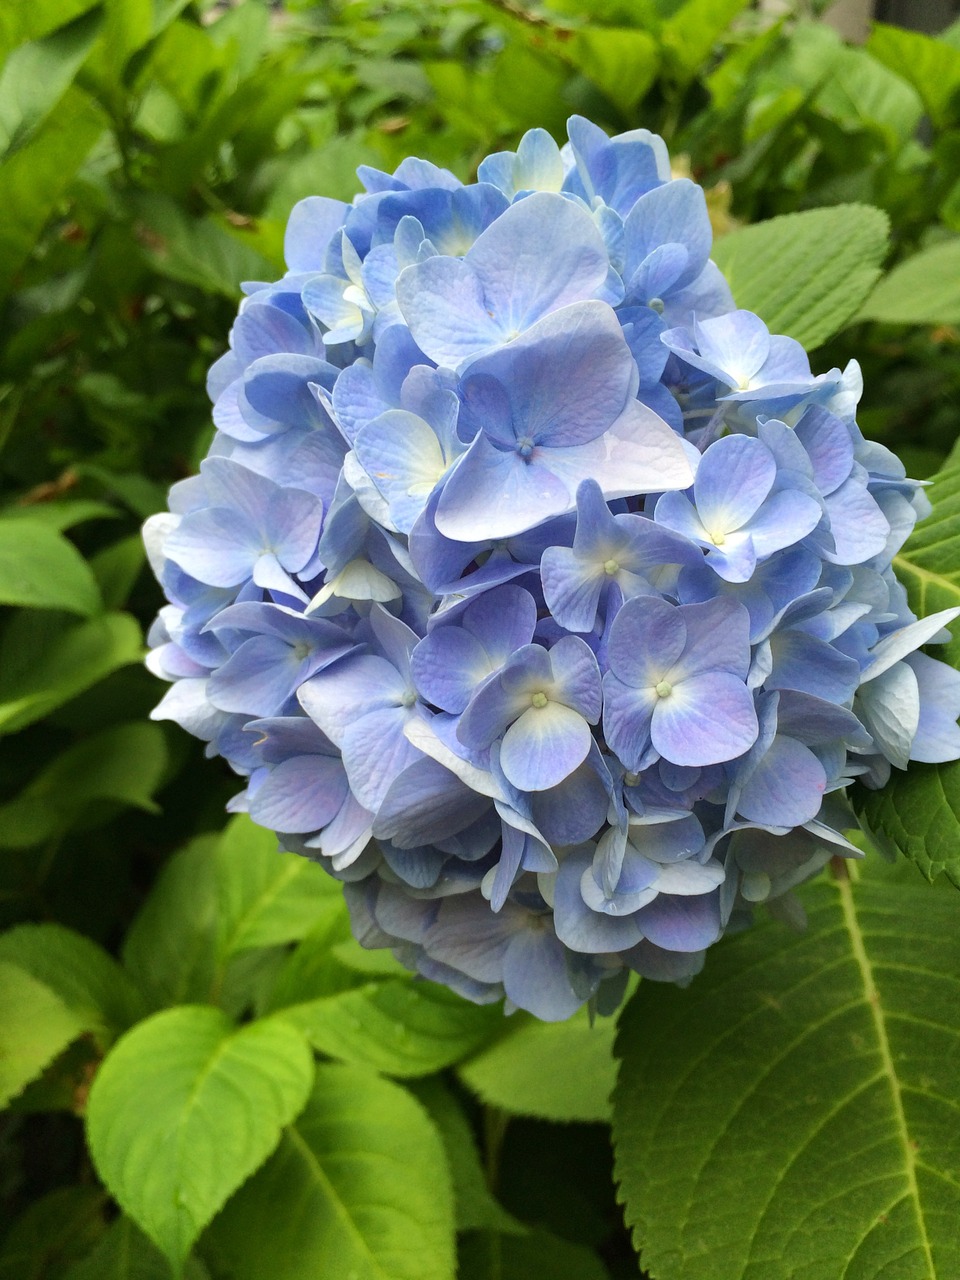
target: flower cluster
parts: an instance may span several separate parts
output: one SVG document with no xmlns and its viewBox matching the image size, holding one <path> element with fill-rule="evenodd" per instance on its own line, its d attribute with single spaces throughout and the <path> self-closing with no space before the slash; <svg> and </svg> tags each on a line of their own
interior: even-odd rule
<svg viewBox="0 0 960 1280">
<path fill-rule="evenodd" d="M 854 776 L 881 786 L 893 766 L 960 756 L 960 674 L 920 651 L 959 610 L 917 621 L 890 564 L 927 502 L 890 451 L 863 438 L 854 419 L 861 382 L 857 365 L 814 376 L 802 347 L 737 307 L 710 255 L 711 229 L 702 189 L 672 174 L 663 141 L 641 129 L 613 138 L 576 116 L 562 150 L 542 129 L 482 163 L 474 185 L 416 158 L 389 174 L 361 168 L 364 192 L 350 204 L 314 196 L 294 208 L 285 240 L 289 271 L 276 283 L 252 283 L 209 384 L 217 435 L 198 476 L 173 486 L 169 513 L 148 520 L 145 538 L 168 601 L 151 633 L 150 668 L 173 684 L 154 714 L 177 721 L 248 780 L 234 804 L 343 881 L 357 937 L 478 1001 L 506 1000 L 545 1019 L 564 1019 L 589 999 L 602 1011 L 616 1007 L 630 970 L 658 980 L 688 981 L 726 927 L 815 872 L 831 855 L 860 856 L 844 833 L 856 824 L 843 790 Z"/>
</svg>

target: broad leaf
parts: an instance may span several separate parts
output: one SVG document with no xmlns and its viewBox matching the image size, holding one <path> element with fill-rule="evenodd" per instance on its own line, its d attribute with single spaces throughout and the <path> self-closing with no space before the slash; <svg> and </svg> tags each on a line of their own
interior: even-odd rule
<svg viewBox="0 0 960 1280">
<path fill-rule="evenodd" d="M 575 34 L 567 55 L 565 46 L 560 48 L 588 78 L 622 109 L 629 110 L 637 104 L 651 86 L 658 68 L 659 56 L 656 42 L 644 31 L 633 28 L 586 26 Z"/>
<path fill-rule="evenodd" d="M 453 1280 L 454 1217 L 452 1195 L 441 1140 L 423 1110 L 406 1091 L 363 1068 L 321 1064 L 311 1099 L 266 1166 L 236 1194 L 208 1231 L 206 1242 L 234 1280 L 299 1280 L 316 1275 L 331 1280 Z"/>
<path fill-rule="evenodd" d="M 738 307 L 756 311 L 773 332 L 788 334 L 812 350 L 850 321 L 878 279 L 886 245 L 888 222 L 886 215 L 871 206 L 851 204 L 785 215 L 731 232 L 715 243 L 713 257 L 727 278 Z"/>
<path fill-rule="evenodd" d="M 170 1280 L 170 1265 L 162 1254 L 128 1217 L 120 1217 L 114 1222 L 92 1253 L 77 1262 L 65 1273 L 63 1280 Z M 192 1258 L 187 1261 L 183 1272 L 184 1280 L 209 1280 L 209 1272 L 198 1259 Z"/>
<path fill-rule="evenodd" d="M 901 263 L 883 278 L 867 299 L 859 313 L 858 319 L 881 321 L 894 324 L 947 325 L 960 324 L 960 237 L 937 243 Z"/>
<path fill-rule="evenodd" d="M 135 619 L 127 613 L 110 613 L 79 624 L 65 626 L 51 614 L 49 623 L 42 615 L 24 614 L 14 619 L 4 636 L 0 654 L 0 734 L 12 733 L 45 716 L 121 667 L 142 660 L 142 643 L 140 629 Z"/>
<path fill-rule="evenodd" d="M 879 23 L 874 25 L 867 47 L 869 53 L 912 85 L 921 97 L 934 123 L 943 126 L 955 113 L 950 110 L 951 100 L 960 88 L 960 50 L 930 36 Z"/>
<path fill-rule="evenodd" d="M 660 38 L 669 56 L 669 64 L 677 78 L 683 83 L 690 81 L 710 56 L 715 44 L 727 29 L 730 23 L 748 4 L 750 0 L 688 0 L 661 27 Z"/>
<path fill-rule="evenodd" d="M 860 788 L 855 794 L 857 807 L 867 825 L 878 835 L 887 839 L 931 880 L 942 871 L 960 889 L 960 761 L 943 764 L 912 764 L 905 773 L 894 769 L 889 783 L 879 792 Z M 937 475 L 928 493 L 933 503 L 933 514 L 920 523 L 895 561 L 897 575 L 907 588 L 911 606 L 920 616 L 960 605 L 960 465 L 951 466 Z M 960 640 L 956 639 L 946 646 L 932 646 L 931 654 L 960 666 Z"/>
<path fill-rule="evenodd" d="M 341 1061 L 369 1065 L 388 1074 L 403 1077 L 424 1076 L 460 1060 L 494 1036 L 504 1021 L 500 1007 L 476 1005 L 443 987 L 431 983 L 389 978 L 325 997 L 296 1003 L 280 1011 L 280 1017 L 301 1029 L 316 1049 Z"/>
<path fill-rule="evenodd" d="M 65 610 L 88 617 L 102 609 L 102 603 L 95 579 L 86 562 L 74 546 L 46 523 L 28 518 L 12 519 L 0 518 L 0 604 Z"/>
<path fill-rule="evenodd" d="M 63 95 L 87 56 L 99 32 L 102 22 L 102 7 L 98 6 L 39 40 L 25 43 L 11 53 L 0 71 L 0 161 L 25 143 Z"/>
<path fill-rule="evenodd" d="M 272 278 L 277 269 L 263 256 L 243 243 L 213 216 L 198 219 L 190 218 L 174 201 L 152 194 L 141 198 L 138 206 L 149 234 L 144 237 L 144 252 L 152 267 L 161 275 L 201 289 L 205 292 L 221 294 L 234 301 L 240 296 L 240 281 Z"/>
<path fill-rule="evenodd" d="M 710 955 L 704 972 L 685 990 L 644 982 L 622 1020 L 618 1051 L 623 1060 L 614 1103 L 614 1132 L 621 1193 L 644 1267 L 663 1280 L 793 1280 L 800 1276 L 870 1280 L 881 1275 L 948 1279 L 960 1274 L 958 1135 L 960 1031 L 956 1015 L 960 978 L 960 935 L 953 895 L 908 883 L 873 857 L 860 880 L 821 878 L 801 894 L 810 919 L 806 930 L 795 934 L 776 924 L 761 925 L 727 940 Z"/>
<path fill-rule="evenodd" d="M 217 913 L 216 842 L 214 837 L 200 837 L 172 857 L 163 868 L 125 938 L 122 956 L 124 965 L 155 1007 L 210 999 L 213 992 L 216 970 Z"/>
<path fill-rule="evenodd" d="M 80 741 L 59 756 L 33 779 L 18 797 L 0 807 L 0 847 L 29 847 L 78 822 L 93 803 L 104 802 L 137 807 L 156 814 L 158 807 L 151 797 L 162 779 L 166 766 L 165 736 L 159 726 L 146 723 L 134 723 L 104 730 Z M 109 816 L 110 810 L 105 808 L 103 816 Z"/>
<path fill-rule="evenodd" d="M 177 1274 L 195 1239 L 231 1194 L 275 1149 L 283 1128 L 295 1118 L 308 1097 L 313 1077 L 313 1060 L 302 1038 L 293 1029 L 276 1022 L 257 1022 L 237 1030 L 221 1011 L 209 1007 L 185 1006 L 152 1016 L 123 1037 L 105 1059 L 91 1087 L 87 1110 L 87 1133 L 91 1156 L 110 1193 L 170 1260 Z"/>
<path fill-rule="evenodd" d="M 4 1105 L 42 1072 L 45 1067 L 78 1036 L 88 1029 L 89 1019 L 70 1007 L 47 986 L 22 969 L 6 961 L 0 961 L 0 1106 Z"/>
<path fill-rule="evenodd" d="M 272 946 L 300 939 L 308 933 L 329 899 L 343 897 L 339 884 L 317 864 L 302 856 L 281 851 L 275 834 L 240 814 L 228 824 L 218 844 L 216 858 L 218 889 L 219 953 L 224 958 L 248 948 Z"/>
<path fill-rule="evenodd" d="M 597 1019 L 592 1027 L 584 1010 L 569 1020 L 561 1023 L 542 1023 L 522 1013 L 512 1016 L 503 1037 L 458 1067 L 459 1076 L 486 1103 L 512 1114 L 559 1120 L 604 1121 L 610 1119 L 609 1097 L 617 1076 L 613 1052 L 615 1025 L 611 1019 Z"/>
<path fill-rule="evenodd" d="M 94 1033 L 103 1048 L 145 1013 L 144 1001 L 129 977 L 115 960 L 94 941 L 57 923 L 22 924 L 0 935 L 0 963 L 14 965 L 47 988 L 80 1019 L 85 1029 Z"/>
</svg>

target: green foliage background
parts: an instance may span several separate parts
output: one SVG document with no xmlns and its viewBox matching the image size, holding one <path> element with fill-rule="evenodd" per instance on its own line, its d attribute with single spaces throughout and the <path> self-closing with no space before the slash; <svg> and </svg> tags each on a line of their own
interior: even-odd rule
<svg viewBox="0 0 960 1280">
<path fill-rule="evenodd" d="M 539 124 L 562 138 L 566 116 L 579 111 L 613 132 L 642 125 L 665 135 L 676 163 L 707 187 L 722 264 L 740 302 L 813 347 L 818 370 L 857 357 L 864 367 L 863 431 L 897 449 L 914 475 L 933 476 L 934 515 L 902 552 L 899 571 L 922 612 L 960 601 L 960 218 L 960 25 L 936 39 L 877 25 L 864 48 L 845 45 L 805 3 L 774 20 L 735 0 L 317 0 L 37 0 L 0 6 L 0 1103 L 0 1280 L 597 1280 L 648 1273 L 662 1280 L 956 1279 L 960 1197 L 960 766 L 921 766 L 860 803 L 879 844 L 900 853 L 896 866 L 871 858 L 802 891 L 810 925 L 798 935 L 775 921 L 723 944 L 688 992 L 642 985 L 620 1023 L 548 1025 L 469 1004 L 353 943 L 337 885 L 241 817 L 223 825 L 236 780 L 179 731 L 146 719 L 161 690 L 141 666 L 145 629 L 160 603 L 139 543 L 139 522 L 164 506 L 166 486 L 194 471 L 212 435 L 204 371 L 223 349 L 242 281 L 279 275 L 284 220 L 296 199 L 317 193 L 350 198 L 358 162 L 388 169 L 419 153 L 470 179 L 479 160 Z"/>
</svg>

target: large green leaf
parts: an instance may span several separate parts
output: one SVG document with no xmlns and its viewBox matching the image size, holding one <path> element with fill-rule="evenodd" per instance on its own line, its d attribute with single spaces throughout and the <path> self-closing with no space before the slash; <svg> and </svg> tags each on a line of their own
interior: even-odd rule
<svg viewBox="0 0 960 1280">
<path fill-rule="evenodd" d="M 217 853 L 219 952 L 224 959 L 245 949 L 272 946 L 298 940 L 308 933 L 331 898 L 342 898 L 341 886 L 317 864 L 302 856 L 280 851 L 275 833 L 255 824 L 246 815 L 239 815 L 228 824 L 218 844 Z"/>
<path fill-rule="evenodd" d="M 888 784 L 880 791 L 859 790 L 855 801 L 864 821 L 874 832 L 888 839 L 931 880 L 942 871 L 960 889 L 960 761 L 943 764 L 911 764 L 906 773 L 895 769 Z M 920 616 L 960 605 L 960 465 L 954 465 L 937 474 L 928 493 L 933 503 L 933 513 L 918 525 L 895 562 L 897 575 L 907 588 L 911 606 Z M 960 666 L 960 640 L 933 652 L 956 666 Z"/>
<path fill-rule="evenodd" d="M 58 112 L 46 120 L 33 137 L 0 166 L 0 206 L 5 211 L 0 226 L 0 298 L 8 291 L 15 275 L 28 256 L 45 224 L 103 129 L 105 120 L 90 98 L 72 85 L 62 98 Z"/>
<path fill-rule="evenodd" d="M 869 53 L 912 85 L 921 97 L 934 123 L 943 126 L 951 117 L 951 102 L 960 87 L 960 49 L 953 48 L 945 42 L 918 32 L 878 23 L 874 25 L 867 47 Z"/>
<path fill-rule="evenodd" d="M 668 55 L 670 67 L 681 82 L 686 83 L 693 78 L 712 53 L 715 44 L 738 13 L 747 7 L 749 0 L 687 0 L 661 27 L 660 38 Z"/>
<path fill-rule="evenodd" d="M 614 1102 L 614 1131 L 620 1192 L 643 1264 L 660 1280 L 834 1280 L 876 1280 L 880 1276 L 948 1280 L 960 1274 L 960 1181 L 960 1129 L 960 1025 L 960 934 L 953 895 L 910 883 L 875 859 L 860 880 L 822 878 L 802 892 L 810 923 L 800 934 L 776 924 L 761 925 L 728 940 L 710 954 L 705 971 L 685 991 L 644 982 L 622 1020 L 618 1051 L 623 1060 Z"/>
<path fill-rule="evenodd" d="M 174 855 L 164 866 L 147 899 L 126 935 L 122 956 L 124 965 L 155 1007 L 180 1003 L 208 1001 L 213 993 L 217 968 L 217 905 L 216 842 L 214 837 L 200 837 Z"/>
<path fill-rule="evenodd" d="M 128 613 L 109 613 L 78 624 L 65 626 L 51 613 L 49 625 L 40 615 L 25 614 L 15 620 L 5 634 L 0 655 L 0 734 L 12 733 L 40 719 L 121 667 L 141 660 L 143 651 L 140 629 L 135 619 Z"/>
<path fill-rule="evenodd" d="M 29 847 L 74 824 L 96 803 L 132 806 L 156 813 L 159 809 L 151 797 L 162 779 L 166 764 L 165 736 L 159 726 L 147 722 L 115 726 L 92 735 L 71 746 L 38 774 L 16 798 L 0 807 L 0 847 Z M 105 808 L 104 816 L 109 816 L 110 808 Z"/>
<path fill-rule="evenodd" d="M 85 1030 L 94 1032 L 103 1047 L 146 1012 L 142 997 L 130 978 L 113 958 L 93 940 L 57 923 L 22 924 L 0 935 L 0 962 L 14 965 L 47 988 L 82 1021 Z"/>
<path fill-rule="evenodd" d="M 235 1189 L 267 1159 L 279 1141 L 282 1129 L 296 1117 L 310 1093 L 314 1064 L 305 1042 L 293 1029 L 274 1021 L 253 1023 L 238 1030 L 222 1012 L 211 1007 L 185 1006 L 154 1015 L 126 1034 L 104 1060 L 91 1088 L 87 1110 L 87 1134 L 92 1159 L 111 1194 L 171 1261 L 177 1276 L 194 1240 Z"/>
<path fill-rule="evenodd" d="M 144 226 L 142 241 L 145 255 L 153 268 L 163 276 L 214 293 L 221 294 L 235 302 L 239 297 L 241 281 L 273 278 L 276 268 L 263 256 L 243 242 L 215 217 L 191 218 L 174 201 L 152 193 L 137 202 Z"/>
<path fill-rule="evenodd" d="M 586 26 L 577 32 L 569 45 L 560 46 L 563 53 L 620 108 L 630 110 L 640 101 L 654 80 L 659 62 L 659 54 L 655 40 L 644 31 L 631 28 Z"/>
<path fill-rule="evenodd" d="M 773 332 L 790 335 L 809 348 L 817 347 L 851 320 L 879 277 L 880 266 L 886 247 L 888 219 L 880 210 L 864 205 L 850 204 L 784 215 L 731 232 L 716 242 L 712 256 L 726 276 L 738 307 L 756 311 Z"/>
<path fill-rule="evenodd" d="M 128 1217 L 119 1217 L 90 1254 L 74 1264 L 64 1275 L 63 1280 L 170 1280 L 170 1266 L 163 1255 Z M 184 1268 L 184 1280 L 209 1280 L 209 1274 L 205 1266 L 197 1259 L 191 1257 Z"/>
<path fill-rule="evenodd" d="M 73 544 L 45 523 L 27 518 L 15 519 L 0 518 L 0 604 L 60 609 L 90 617 L 102 608 L 99 590 L 90 568 Z"/>
<path fill-rule="evenodd" d="M 476 1005 L 443 987 L 427 982 L 414 982 L 409 978 L 389 978 L 314 999 L 301 1000 L 281 1010 L 279 1016 L 301 1029 L 316 1049 L 341 1061 L 369 1065 L 388 1074 L 403 1077 L 425 1076 L 462 1059 L 494 1036 L 504 1020 L 499 1007 Z M 284 991 L 287 1001 L 296 994 L 288 988 Z"/>
<path fill-rule="evenodd" d="M 45 1067 L 78 1036 L 88 1029 L 88 1018 L 71 1008 L 46 985 L 19 967 L 6 961 L 0 961 L 0 1106 L 4 1105 L 42 1072 Z"/>
<path fill-rule="evenodd" d="M 610 1095 L 617 1073 L 612 1049 L 616 1027 L 611 1019 L 597 1019 L 592 1027 L 584 1010 L 563 1023 L 542 1023 L 522 1013 L 513 1015 L 502 1037 L 457 1068 L 462 1079 L 486 1103 L 513 1114 L 560 1120 L 602 1121 L 610 1119 Z"/>
<path fill-rule="evenodd" d="M 55 106 L 72 81 L 88 54 L 99 32 L 102 21 L 102 8 L 98 6 L 64 25 L 42 39 L 25 43 L 11 53 L 0 71 L 0 161 L 24 144 Z"/>
<path fill-rule="evenodd" d="M 875 320 L 896 324 L 949 325 L 960 323 L 960 237 L 940 242 L 914 255 L 896 267 L 884 277 L 869 296 L 858 314 L 858 319 Z"/>
<path fill-rule="evenodd" d="M 234 1280 L 301 1280 L 315 1276 L 328 1280 L 453 1280 L 454 1215 L 450 1182 L 441 1141 L 423 1110 L 405 1090 L 360 1067 L 320 1065 L 311 1099 L 266 1166 L 236 1194 L 208 1231 L 207 1241 Z"/>
</svg>

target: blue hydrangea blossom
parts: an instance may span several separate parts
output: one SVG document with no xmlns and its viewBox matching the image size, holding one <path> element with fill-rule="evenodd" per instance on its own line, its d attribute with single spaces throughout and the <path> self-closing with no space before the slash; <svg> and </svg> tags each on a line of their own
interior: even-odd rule
<svg viewBox="0 0 960 1280">
<path fill-rule="evenodd" d="M 776 903 L 833 856 L 861 857 L 845 833 L 857 824 L 844 792 L 853 779 L 880 787 L 893 768 L 960 757 L 960 675 L 920 648 L 944 640 L 957 609 L 916 620 L 891 562 L 928 503 L 892 453 L 864 439 L 854 419 L 861 386 L 857 365 L 814 375 L 802 346 L 737 307 L 715 264 L 703 191 L 672 174 L 663 141 L 642 129 L 613 138 L 575 116 L 563 148 L 541 129 L 483 162 L 472 185 L 423 160 L 405 160 L 392 175 L 362 167 L 363 190 L 350 203 L 310 196 L 291 211 L 282 280 L 248 284 L 229 344 L 208 378 L 217 434 L 199 475 L 173 487 L 169 511 L 146 522 L 145 543 L 168 600 L 152 629 L 149 667 L 171 686 L 155 712 L 201 738 L 247 782 L 232 804 L 343 882 L 357 938 L 478 1002 L 499 1000 L 556 1021 L 588 1002 L 603 1012 L 615 1009 L 630 973 L 683 984 L 700 969 L 707 948 L 764 902 Z"/>
</svg>

